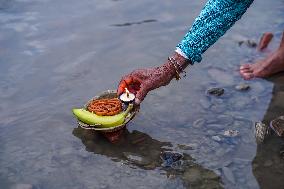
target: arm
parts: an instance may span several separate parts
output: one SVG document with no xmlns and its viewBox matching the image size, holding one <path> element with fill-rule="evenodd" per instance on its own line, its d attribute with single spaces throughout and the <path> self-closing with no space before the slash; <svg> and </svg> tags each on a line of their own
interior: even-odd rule
<svg viewBox="0 0 284 189">
<path fill-rule="evenodd" d="M 188 33 L 184 37 L 182 41 L 177 45 L 177 49 L 176 51 L 184 57 L 190 59 L 192 63 L 196 62 L 200 62 L 202 58 L 201 55 L 222 36 L 226 33 L 226 31 L 232 27 L 237 20 L 239 20 L 249 7 L 252 4 L 253 0 L 209 0 L 203 9 L 198 17 L 196 18 L 194 23 Z"/>
<path fill-rule="evenodd" d="M 190 64 L 201 61 L 201 55 L 223 35 L 235 22 L 241 18 L 253 1 L 254 0 L 209 0 L 197 18 L 189 31 L 178 45 L 176 51 L 173 55 L 173 59 L 181 65 L 180 72 Z M 123 92 L 125 87 L 129 88 L 136 92 L 136 103 L 140 103 L 144 98 L 148 92 L 155 89 L 168 84 L 174 77 L 177 69 L 175 67 L 170 61 L 168 61 L 160 67 L 155 68 L 135 70 L 121 79 L 118 89 L 118 96 Z"/>
</svg>

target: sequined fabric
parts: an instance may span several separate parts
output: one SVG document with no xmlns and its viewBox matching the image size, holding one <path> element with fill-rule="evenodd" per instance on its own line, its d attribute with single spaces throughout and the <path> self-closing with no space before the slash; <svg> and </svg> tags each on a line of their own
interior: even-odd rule
<svg viewBox="0 0 284 189">
<path fill-rule="evenodd" d="M 201 55 L 222 36 L 223 36 L 228 29 L 233 26 L 236 21 L 239 20 L 249 7 L 252 4 L 253 0 L 209 0 L 203 9 L 200 14 L 196 19 L 188 33 L 187 33 L 183 39 L 177 46 L 192 62 L 200 62 L 202 59 Z"/>
</svg>

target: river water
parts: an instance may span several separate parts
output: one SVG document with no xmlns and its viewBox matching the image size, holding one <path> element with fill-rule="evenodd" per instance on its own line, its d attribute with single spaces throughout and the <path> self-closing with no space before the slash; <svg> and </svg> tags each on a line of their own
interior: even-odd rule
<svg viewBox="0 0 284 189">
<path fill-rule="evenodd" d="M 186 78 L 178 82 L 172 81 L 170 85 L 151 92 L 142 104 L 139 113 L 130 124 L 119 144 L 111 144 L 99 134 L 78 128 L 71 112 L 72 107 L 80 107 L 88 100 L 102 91 L 109 89 L 115 89 L 121 76 L 137 68 L 157 66 L 163 63 L 181 39 L 206 1 L 191 1 L 147 0 L 136 2 L 129 0 L 83 0 L 79 1 L 71 0 L 54 1 L 50 0 L 1 0 L 0 5 L 0 169 L 0 188 L 73 189 L 138 188 L 170 188 L 283 188 L 284 170 L 284 160 L 280 158 L 279 153 L 283 141 L 274 135 L 263 144 L 257 145 L 254 137 L 253 122 L 260 121 L 268 122 L 281 114 L 284 107 L 283 100 L 284 96 L 283 73 L 269 80 L 257 79 L 250 81 L 242 81 L 237 70 L 241 62 L 247 62 L 266 55 L 258 53 L 255 49 L 244 44 L 239 46 L 240 41 L 246 39 L 258 41 L 264 31 L 274 32 L 275 37 L 268 51 L 277 47 L 284 27 L 283 13 L 284 7 L 284 0 L 257 0 L 239 22 L 222 38 L 204 54 L 202 63 L 195 65 L 189 69 Z M 169 168 L 163 166 L 159 155 L 165 151 L 172 151 L 184 154 L 180 164 Z M 211 87 L 221 87 L 225 89 L 224 95 L 220 97 L 206 96 L 206 90 Z M 247 83 L 251 88 L 247 91 L 236 91 L 235 86 L 241 83 Z M 234 137 L 224 137 L 224 132 L 230 129 L 236 130 L 240 133 Z"/>
</svg>

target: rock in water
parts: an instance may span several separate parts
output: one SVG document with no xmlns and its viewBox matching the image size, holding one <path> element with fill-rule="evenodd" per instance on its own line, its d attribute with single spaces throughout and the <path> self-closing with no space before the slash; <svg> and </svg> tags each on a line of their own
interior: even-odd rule
<svg viewBox="0 0 284 189">
<path fill-rule="evenodd" d="M 275 119 L 270 122 L 270 126 L 275 132 L 278 136 L 283 137 L 284 137 L 284 116 L 281 116 Z"/>
<path fill-rule="evenodd" d="M 256 142 L 259 144 L 263 142 L 264 141 L 265 137 L 268 133 L 268 126 L 265 124 L 261 122 L 256 122 L 255 125 L 255 134 Z"/>
<path fill-rule="evenodd" d="M 215 88 L 211 88 L 207 90 L 207 94 L 216 96 L 220 96 L 224 94 L 224 89 L 222 88 L 217 88 L 213 87 Z"/>
<path fill-rule="evenodd" d="M 243 83 L 238 85 L 234 88 L 237 90 L 242 91 L 246 91 L 250 89 L 250 86 L 247 84 L 246 84 Z"/>
<path fill-rule="evenodd" d="M 234 137 L 238 136 L 239 132 L 240 131 L 234 130 L 227 130 L 225 131 L 224 132 L 224 136 L 230 137 Z"/>
<path fill-rule="evenodd" d="M 167 151 L 168 152 L 163 152 L 161 155 L 161 160 L 162 158 L 163 162 L 162 166 L 167 167 L 172 167 L 173 164 L 178 162 L 182 159 L 183 155 L 179 153 L 175 152 L 171 152 Z"/>
</svg>

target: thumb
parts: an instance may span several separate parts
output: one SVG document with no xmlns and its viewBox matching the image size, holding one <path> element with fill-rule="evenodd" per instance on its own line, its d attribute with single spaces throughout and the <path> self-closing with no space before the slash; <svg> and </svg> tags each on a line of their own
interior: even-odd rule
<svg viewBox="0 0 284 189">
<path fill-rule="evenodd" d="M 145 85 L 141 85 L 141 87 L 139 91 L 137 91 L 135 101 L 136 104 L 138 105 L 143 101 L 146 96 L 148 92 L 148 90 L 146 86 Z"/>
</svg>

